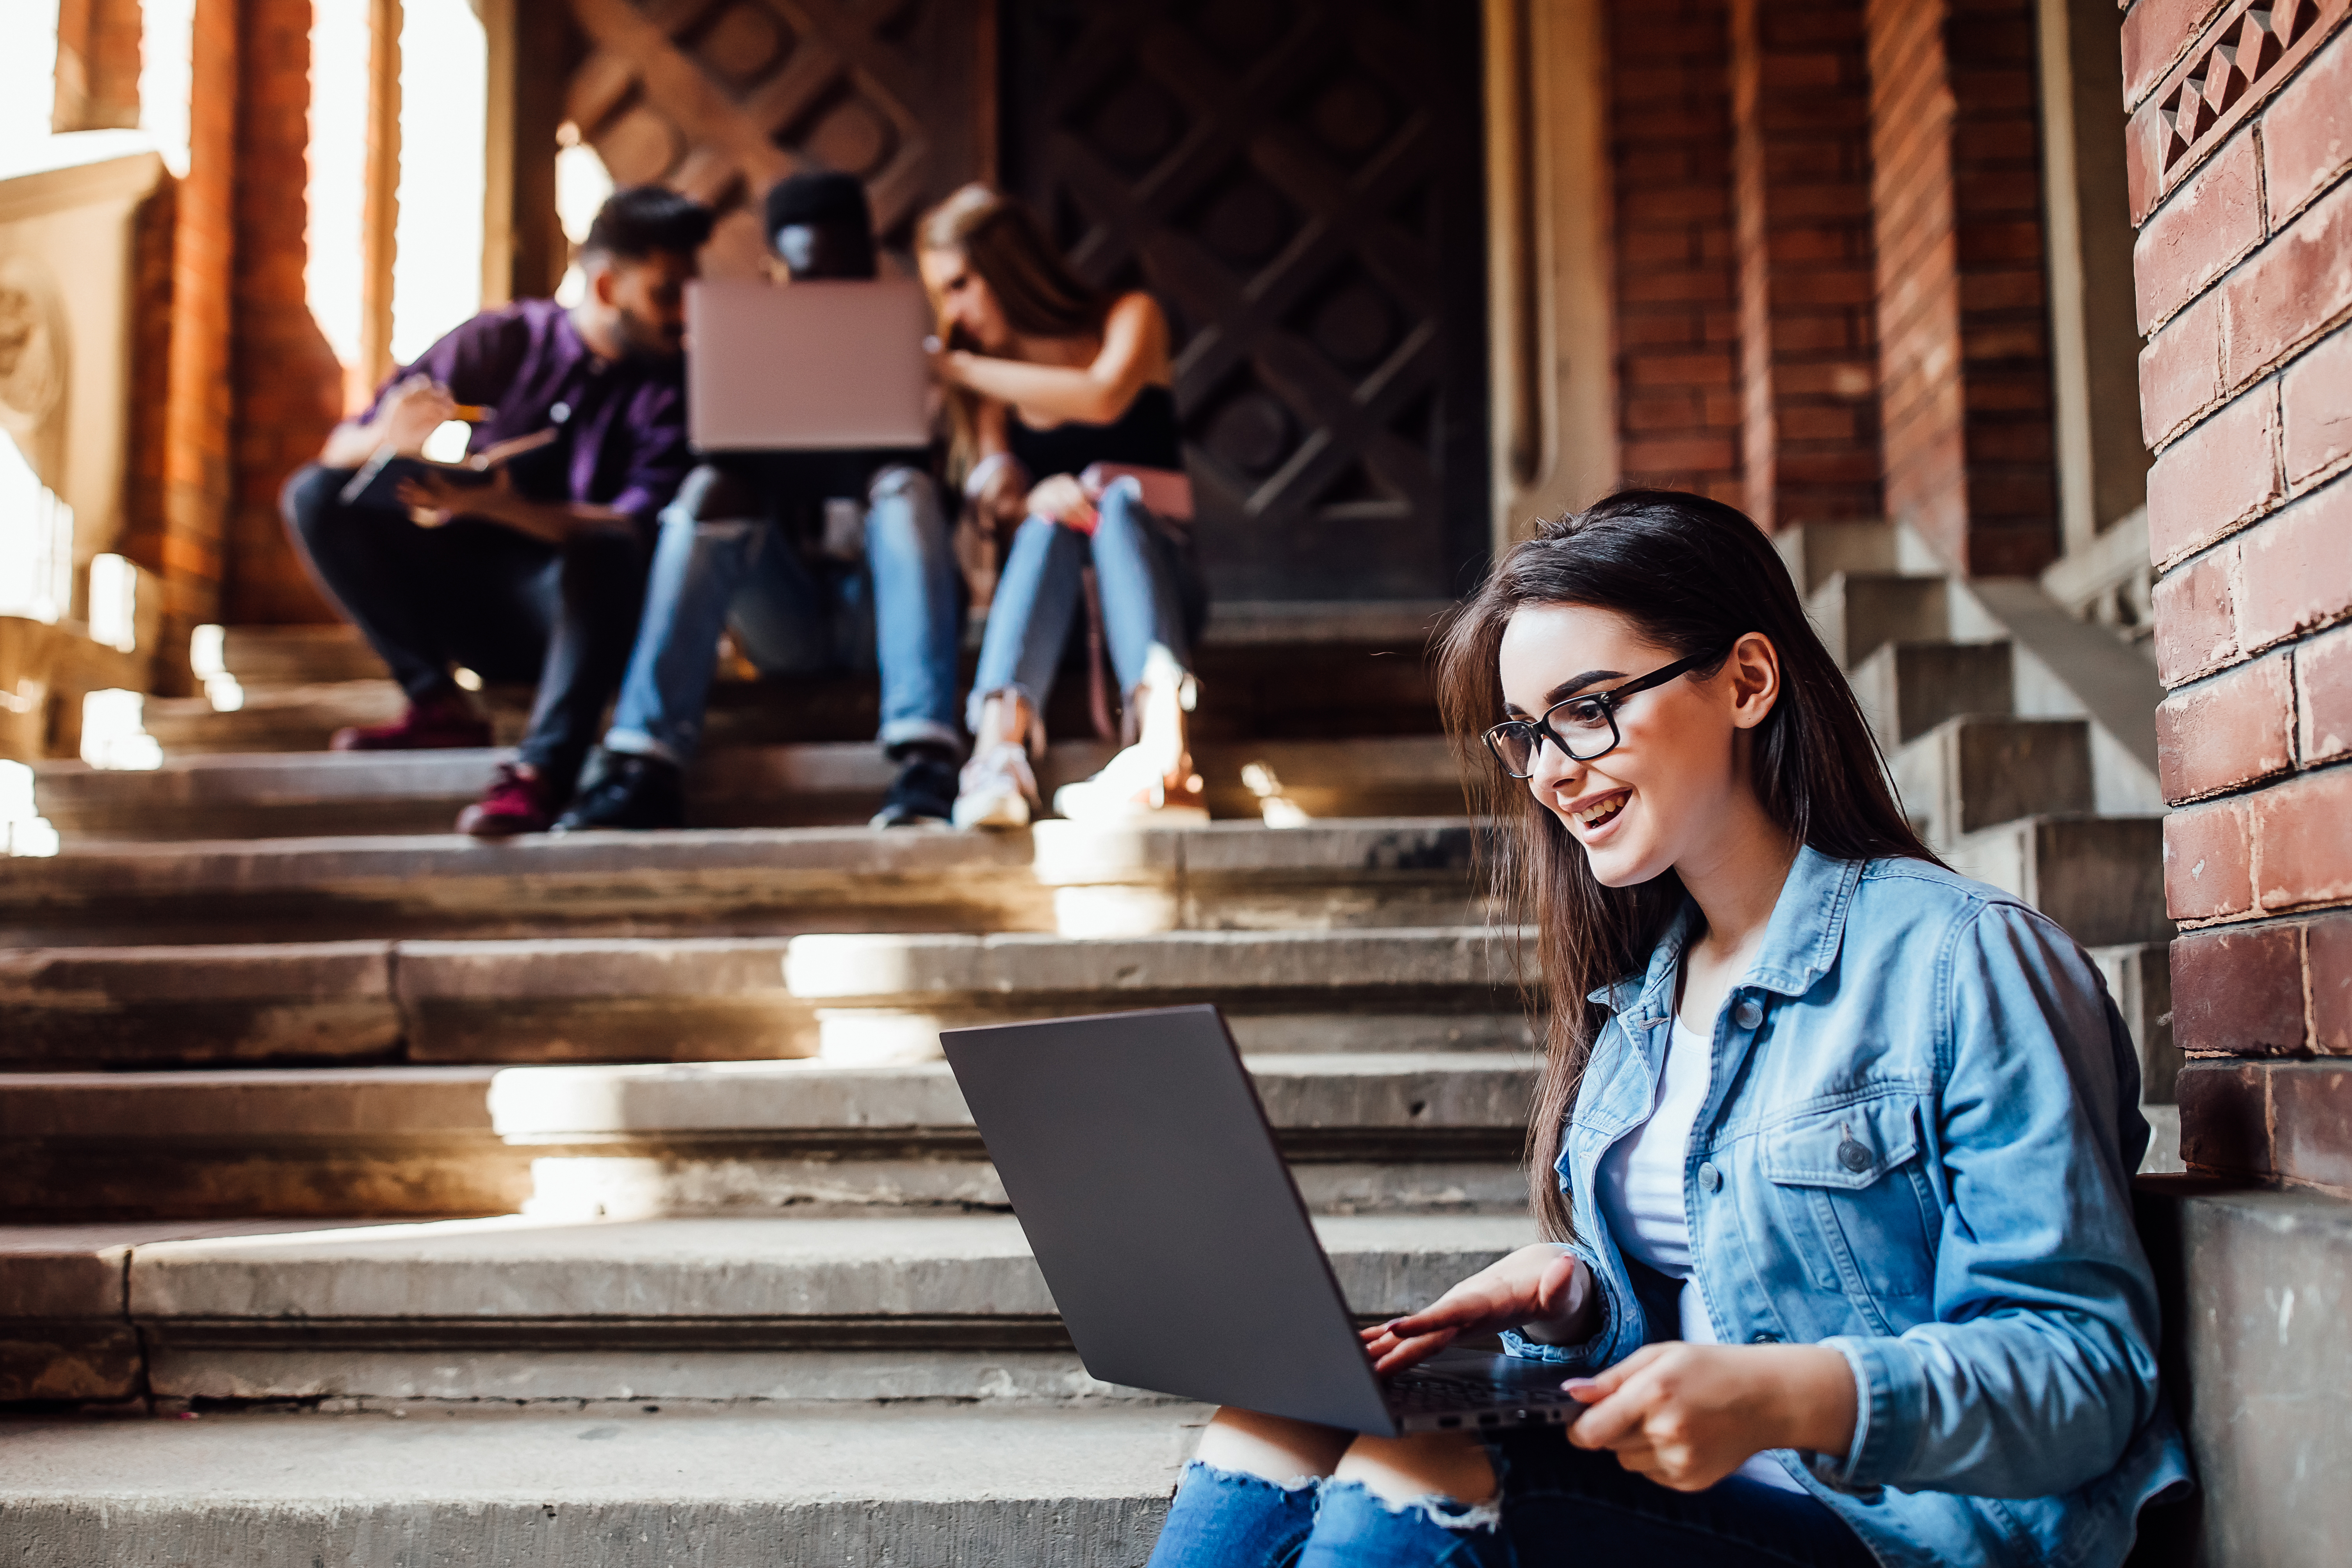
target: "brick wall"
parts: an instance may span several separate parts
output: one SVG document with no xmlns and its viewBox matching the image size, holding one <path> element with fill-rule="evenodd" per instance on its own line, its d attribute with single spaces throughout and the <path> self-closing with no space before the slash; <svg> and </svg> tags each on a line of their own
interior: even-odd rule
<svg viewBox="0 0 2352 1568">
<path fill-rule="evenodd" d="M 1742 453 L 1747 510 L 1769 530 L 1814 521 L 1876 518 L 1882 514 L 1870 166 L 1870 111 L 1864 0 L 1735 0 L 1732 9 L 1730 76 L 1735 138 L 1734 182 L 1741 353 Z"/>
<path fill-rule="evenodd" d="M 234 433 L 222 616 L 236 624 L 331 620 L 334 616 L 316 593 L 284 533 L 277 506 L 278 492 L 289 474 L 315 455 L 342 411 L 343 371 L 309 310 L 305 280 L 311 0 L 246 0 L 240 8 L 231 353 Z"/>
<path fill-rule="evenodd" d="M 158 563 L 165 579 L 167 637 L 184 639 L 189 627 L 217 616 L 230 479 L 230 306 L 238 39 L 236 0 L 196 0 L 193 17 L 188 172 L 176 192 L 173 247 L 172 323 L 166 394 L 163 528 Z"/>
<path fill-rule="evenodd" d="M 1605 7 L 1610 37 L 1610 155 L 1614 184 L 1617 358 L 1622 483 L 1690 489 L 1739 505 L 1748 499 L 1740 476 L 1739 321 L 1731 208 L 1728 0 L 1660 0 L 1660 4 Z"/>
<path fill-rule="evenodd" d="M 2195 1060 L 2180 1080 L 2185 1157 L 2209 1168 L 2352 1188 L 2352 1075 L 2326 1069 L 2271 1070 L 2283 1058 L 2352 1054 L 2352 59 L 2351 0 L 2287 0 L 2250 16 L 2246 0 L 2137 0 L 2124 23 L 2139 322 L 2151 337 L 2141 364 L 2144 431 L 2158 457 L 2148 484 L 2157 657 L 2169 695 L 2159 714 L 2160 769 L 2167 796 L 2166 867 L 2169 910 L 2183 930 L 2172 951 L 2176 1037 Z"/>
<path fill-rule="evenodd" d="M 1868 0 L 1874 188 L 1887 512 L 1914 525 L 1947 560 L 1974 574 L 2032 573 L 2054 557 L 2058 545 L 2032 0 Z"/>
</svg>

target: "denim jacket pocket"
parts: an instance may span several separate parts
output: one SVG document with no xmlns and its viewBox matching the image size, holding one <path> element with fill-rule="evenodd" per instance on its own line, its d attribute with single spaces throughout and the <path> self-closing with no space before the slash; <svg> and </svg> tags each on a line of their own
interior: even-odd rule
<svg viewBox="0 0 2352 1568">
<path fill-rule="evenodd" d="M 1885 1094 L 1823 1110 L 1811 1110 L 1761 1132 L 1759 1153 L 1764 1175 L 1773 1184 L 1798 1245 L 1811 1251 L 1805 1266 L 1821 1285 L 1842 1290 L 1881 1320 L 1883 1332 L 1900 1331 L 1879 1309 L 1889 1300 L 1929 1296 L 1940 1215 L 1923 1171 L 1918 1102 L 1909 1094 Z M 1907 1321 L 1933 1314 L 1905 1310 L 1896 1315 Z"/>
</svg>

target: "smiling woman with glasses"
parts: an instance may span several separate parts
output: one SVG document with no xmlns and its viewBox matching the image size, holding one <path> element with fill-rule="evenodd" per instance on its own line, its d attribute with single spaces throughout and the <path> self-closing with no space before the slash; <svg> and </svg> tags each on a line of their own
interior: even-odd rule
<svg viewBox="0 0 2352 1568">
<path fill-rule="evenodd" d="M 1616 720 L 1617 709 L 1630 697 L 1709 665 L 1721 664 L 1725 653 L 1683 658 L 1623 685 L 1596 693 L 1581 693 L 1581 689 L 1597 680 L 1613 679 L 1618 672 L 1594 670 L 1562 684 L 1581 694 L 1560 697 L 1538 717 L 1512 719 L 1484 731 L 1483 742 L 1513 779 L 1530 779 L 1540 745 L 1548 740 L 1573 761 L 1595 761 L 1622 743 Z M 1559 687 L 1546 695 L 1558 697 Z"/>
<path fill-rule="evenodd" d="M 1545 1054 L 1528 1133 L 1530 1199 L 1544 1241 L 1495 1261 L 1421 1310 L 1363 1331 L 1377 1370 L 1394 1373 L 1465 1337 L 1497 1333 L 1511 1354 L 1552 1363 L 1582 1412 L 1571 1428 L 1372 1437 L 1228 1408 L 1209 1423 L 1151 1562 L 1158 1568 L 1440 1564 L 1461 1568 L 1638 1563 L 1655 1568 L 1864 1568 L 1890 1563 L 2116 1568 L 2132 1548 L 2143 1506 L 2187 1489 L 2186 1453 L 2157 1385 L 2157 1292 L 2133 1225 L 2128 1183 L 2147 1145 L 2134 1044 L 2085 952 L 2040 912 L 1941 865 L 1906 823 L 1855 700 L 1768 538 L 1738 511 L 1693 494 L 1623 492 L 1508 550 L 1442 636 L 1440 689 L 1458 752 L 1494 818 L 1497 893 L 1537 934 L 1536 1026 Z"/>
</svg>

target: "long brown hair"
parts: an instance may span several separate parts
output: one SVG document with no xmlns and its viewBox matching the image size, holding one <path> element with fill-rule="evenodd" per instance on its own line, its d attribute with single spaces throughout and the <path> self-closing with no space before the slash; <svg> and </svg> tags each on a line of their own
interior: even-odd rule
<svg viewBox="0 0 2352 1568">
<path fill-rule="evenodd" d="M 1032 210 L 1022 202 L 977 181 L 960 188 L 922 217 L 916 231 L 919 249 L 961 252 L 970 268 L 992 289 L 1012 330 L 1025 335 L 1066 338 L 1100 331 L 1112 297 L 1087 284 L 1068 267 Z M 946 395 L 951 424 L 950 481 L 960 485 L 977 458 L 978 396 L 964 388 L 950 387 Z M 947 347 L 977 350 L 965 333 L 950 331 L 942 313 L 939 330 Z"/>
<path fill-rule="evenodd" d="M 1503 554 L 1478 592 L 1454 613 L 1437 636 L 1439 700 L 1474 807 L 1499 824 L 1485 851 L 1498 905 L 1537 926 L 1540 984 L 1527 992 L 1545 1039 L 1545 1060 L 1528 1135 L 1530 1199 L 1545 1235 L 1564 1241 L 1573 1222 L 1554 1170 L 1582 1070 L 1608 1013 L 1589 994 L 1642 972 L 1685 900 L 1675 871 L 1632 888 L 1611 889 L 1595 880 L 1583 849 L 1523 783 L 1507 775 L 1478 738 L 1503 712 L 1497 654 L 1507 621 L 1523 605 L 1575 605 L 1616 611 L 1679 658 L 1725 653 L 1743 633 L 1761 632 L 1779 652 L 1783 690 L 1751 742 L 1752 784 L 1768 814 L 1797 841 L 1836 858 L 1935 858 L 1903 816 L 1886 780 L 1884 761 L 1845 679 L 1808 621 L 1787 568 L 1758 525 L 1736 509 L 1695 494 L 1631 489 L 1550 522 Z"/>
</svg>

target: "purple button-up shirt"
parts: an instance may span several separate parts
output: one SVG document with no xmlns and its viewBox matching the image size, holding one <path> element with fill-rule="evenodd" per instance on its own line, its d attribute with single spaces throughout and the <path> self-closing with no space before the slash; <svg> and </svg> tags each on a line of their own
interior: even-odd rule
<svg viewBox="0 0 2352 1568">
<path fill-rule="evenodd" d="M 510 465 L 517 488 L 530 500 L 600 504 L 631 516 L 645 529 L 670 500 L 694 462 L 686 437 L 684 384 L 677 364 L 603 360 L 586 347 L 562 305 L 534 298 L 483 312 L 450 331 L 387 381 L 376 399 L 410 374 L 423 374 L 446 386 L 457 403 L 489 405 L 496 413 L 472 428 L 469 452 L 554 426 L 562 435 L 553 447 L 520 457 Z"/>
</svg>

